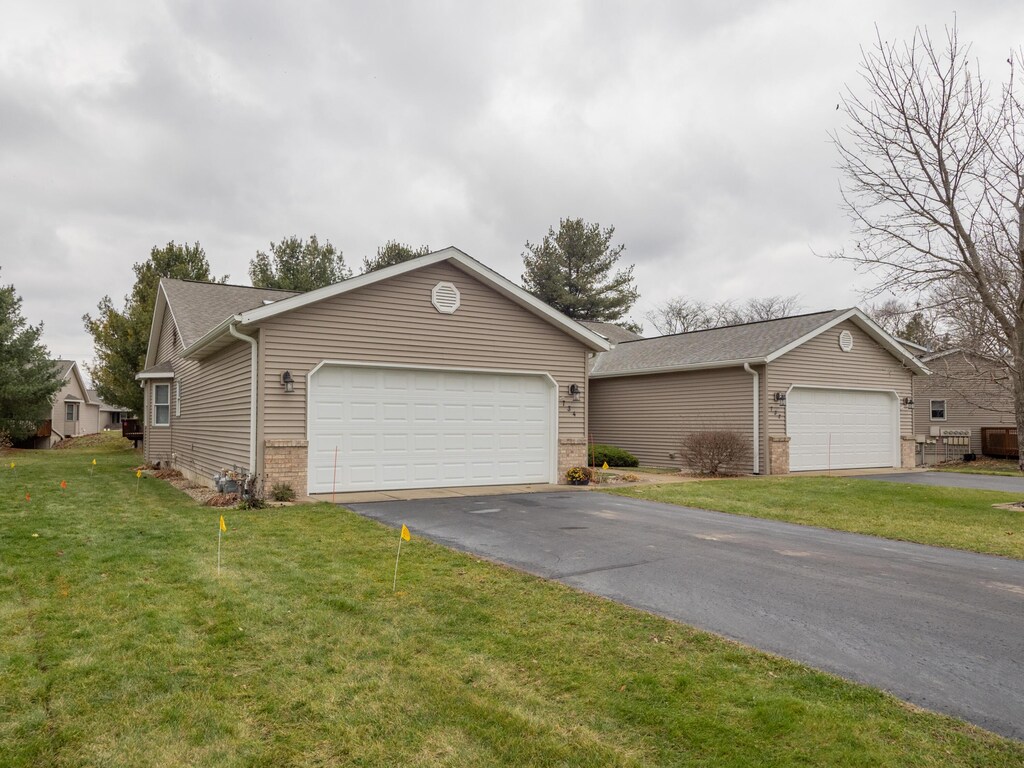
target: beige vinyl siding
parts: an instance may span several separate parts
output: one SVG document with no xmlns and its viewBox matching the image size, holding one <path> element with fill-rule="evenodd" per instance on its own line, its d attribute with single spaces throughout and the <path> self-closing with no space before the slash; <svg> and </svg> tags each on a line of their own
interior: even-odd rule
<svg viewBox="0 0 1024 768">
<path fill-rule="evenodd" d="M 766 395 L 768 433 L 772 436 L 786 436 L 786 405 L 777 404 L 773 398 L 775 392 L 787 392 L 792 385 L 802 385 L 896 391 L 900 400 L 900 435 L 912 435 L 912 415 L 910 409 L 902 405 L 903 398 L 911 396 L 913 373 L 851 321 L 844 321 L 768 364 Z M 853 349 L 844 353 L 839 346 L 839 335 L 844 330 L 849 330 L 853 337 Z"/>
<path fill-rule="evenodd" d="M 914 383 L 914 434 L 928 437 L 932 427 L 971 430 L 970 451 L 981 454 L 981 427 L 1016 426 L 1011 392 L 992 379 L 1002 375 L 983 359 L 974 356 L 966 357 L 960 353 L 954 353 L 925 363 L 932 371 L 934 375 L 917 377 Z M 946 400 L 946 420 L 931 420 L 930 403 L 932 399 Z"/>
<path fill-rule="evenodd" d="M 558 383 L 558 437 L 584 439 L 586 432 L 586 391 L 581 402 L 565 403 L 569 384 L 584 385 L 587 355 L 584 345 L 450 264 L 439 263 L 271 318 L 260 325 L 262 351 L 262 385 L 260 439 L 304 439 L 306 435 L 306 375 L 323 359 L 346 361 L 549 373 Z M 431 289 L 440 281 L 452 282 L 461 293 L 461 306 L 453 315 L 439 313 L 431 303 Z M 295 380 L 294 394 L 286 394 L 280 378 L 285 370 L 290 370 Z"/>
<path fill-rule="evenodd" d="M 166 310 L 154 365 L 170 359 L 175 369 L 175 377 L 170 381 L 170 427 L 153 427 L 154 408 L 152 394 L 152 382 L 147 382 L 146 456 L 148 460 L 171 460 L 178 469 L 189 470 L 209 479 L 223 468 L 236 468 L 249 471 L 250 352 L 248 343 L 238 341 L 210 358 L 200 361 L 181 358 L 181 342 L 176 336 L 170 310 Z M 181 389 L 181 412 L 177 413 L 177 390 Z"/>
<path fill-rule="evenodd" d="M 146 380 L 145 393 L 145 404 L 146 412 L 144 434 L 144 455 L 147 463 L 170 462 L 173 451 L 172 441 L 174 421 L 173 412 L 171 414 L 171 426 L 154 426 L 155 410 L 154 385 L 170 383 L 170 379 L 162 381 Z"/>
<path fill-rule="evenodd" d="M 616 445 L 636 455 L 644 466 L 683 466 L 681 448 L 685 437 L 695 431 L 707 429 L 736 431 L 743 435 L 750 448 L 737 465 L 728 468 L 731 472 L 750 473 L 752 466 L 753 428 L 753 405 L 752 376 L 741 367 L 590 379 L 590 429 L 595 442 Z"/>
</svg>

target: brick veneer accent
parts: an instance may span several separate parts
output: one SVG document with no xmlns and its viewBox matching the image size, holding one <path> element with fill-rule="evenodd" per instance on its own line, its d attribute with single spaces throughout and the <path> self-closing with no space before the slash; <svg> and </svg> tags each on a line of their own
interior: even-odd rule
<svg viewBox="0 0 1024 768">
<path fill-rule="evenodd" d="M 585 466 L 587 462 L 587 441 L 582 438 L 559 438 L 558 455 L 558 483 L 566 483 L 565 474 L 569 468 L 576 466 Z"/>
<path fill-rule="evenodd" d="M 916 467 L 917 459 L 917 446 L 915 437 L 911 436 L 901 436 L 901 467 L 906 468 L 912 468 Z"/>
<path fill-rule="evenodd" d="M 775 475 L 780 474 L 788 474 L 790 471 L 790 437 L 786 436 L 769 436 L 769 453 L 770 469 L 769 474 Z"/>
<path fill-rule="evenodd" d="M 307 476 L 308 441 L 303 439 L 269 439 L 264 441 L 264 477 L 265 487 L 268 493 L 275 483 L 287 483 L 300 498 L 308 493 Z"/>
</svg>

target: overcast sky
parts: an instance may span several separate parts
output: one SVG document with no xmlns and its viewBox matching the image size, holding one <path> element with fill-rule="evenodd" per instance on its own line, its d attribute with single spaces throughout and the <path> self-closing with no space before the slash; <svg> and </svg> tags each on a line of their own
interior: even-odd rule
<svg viewBox="0 0 1024 768">
<path fill-rule="evenodd" d="M 813 255 L 842 248 L 851 238 L 839 204 L 836 158 L 827 133 L 843 126 L 836 104 L 846 83 L 856 87 L 861 45 L 871 45 L 876 23 L 886 39 L 907 38 L 919 24 L 940 35 L 958 8 L 930 2 L 608 2 L 421 3 L 95 2 L 0 2 L 0 282 L 15 285 L 30 323 L 45 322 L 44 340 L 53 355 L 90 362 L 93 346 L 80 321 L 108 293 L 120 306 L 133 281 L 132 265 L 169 240 L 202 243 L 215 273 L 248 285 L 248 264 L 256 251 L 285 236 L 317 234 L 341 248 L 352 267 L 389 239 L 439 248 L 453 244 L 518 283 L 525 241 L 536 242 L 564 216 L 614 226 L 641 291 L 633 320 L 673 295 L 719 300 L 797 293 L 805 311 L 854 305 L 871 278 Z M 1024 41 L 1024 2 L 975 0 L 957 15 L 962 40 L 972 41 L 984 75 L 1002 82 L 1008 51 Z"/>
</svg>

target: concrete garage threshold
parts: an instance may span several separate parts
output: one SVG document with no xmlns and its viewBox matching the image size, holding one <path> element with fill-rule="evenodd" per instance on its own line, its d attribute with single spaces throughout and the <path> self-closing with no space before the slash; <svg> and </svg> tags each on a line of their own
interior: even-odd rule
<svg viewBox="0 0 1024 768">
<path fill-rule="evenodd" d="M 616 469 L 606 470 L 610 474 L 633 474 L 640 478 L 637 483 L 595 484 L 588 486 L 574 486 L 559 484 L 521 484 L 372 491 L 312 494 L 300 499 L 306 502 L 332 502 L 340 504 L 351 504 L 387 501 L 409 501 L 414 500 L 554 492 L 564 491 L 577 492 L 600 490 L 610 487 L 624 487 L 649 484 L 672 484 L 709 481 L 717 479 L 746 479 L 754 481 L 774 477 L 786 477 L 782 475 L 745 475 L 716 478 L 676 474 L 655 474 L 638 472 L 632 469 Z M 827 476 L 842 477 L 867 475 L 906 474 L 925 470 L 914 470 L 890 468 L 871 469 L 794 472 L 787 477 Z"/>
</svg>

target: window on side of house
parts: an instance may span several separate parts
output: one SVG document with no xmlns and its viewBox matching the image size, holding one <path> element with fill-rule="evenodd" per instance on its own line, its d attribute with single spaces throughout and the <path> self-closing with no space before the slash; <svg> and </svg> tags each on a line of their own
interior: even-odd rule
<svg viewBox="0 0 1024 768">
<path fill-rule="evenodd" d="M 77 421 L 77 403 L 66 403 L 66 409 L 65 420 L 71 422 Z"/>
<path fill-rule="evenodd" d="M 121 422 L 121 412 L 111 412 L 110 423 L 114 425 L 119 425 Z"/>
<path fill-rule="evenodd" d="M 154 404 L 154 426 L 168 426 L 170 418 L 170 384 L 155 384 L 153 388 Z"/>
<path fill-rule="evenodd" d="M 943 400 L 930 400 L 930 416 L 931 420 L 937 420 L 946 421 L 946 400 L 942 399 Z"/>
</svg>

